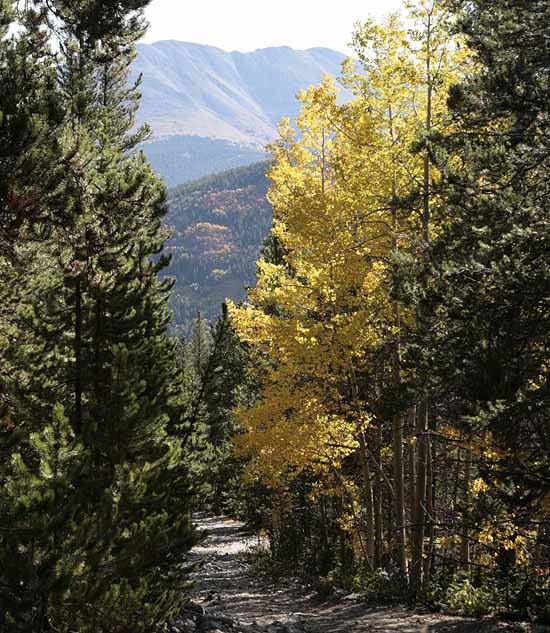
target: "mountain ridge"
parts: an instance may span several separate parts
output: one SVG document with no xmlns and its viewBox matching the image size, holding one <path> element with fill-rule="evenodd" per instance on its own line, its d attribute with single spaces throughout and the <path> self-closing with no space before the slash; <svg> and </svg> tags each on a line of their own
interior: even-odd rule
<svg viewBox="0 0 550 633">
<path fill-rule="evenodd" d="M 286 46 L 261 48 L 248 53 L 237 51 L 228 52 L 218 47 L 174 40 L 162 40 L 151 44 L 141 43 L 137 46 L 138 53 L 132 69 L 133 80 L 142 73 L 142 102 L 137 122 L 149 122 L 156 138 L 178 135 L 191 135 L 220 139 L 262 147 L 277 137 L 276 125 L 283 116 L 295 116 L 299 108 L 295 98 L 299 90 L 318 83 L 326 73 L 337 76 L 346 55 L 325 47 L 296 50 Z"/>
</svg>

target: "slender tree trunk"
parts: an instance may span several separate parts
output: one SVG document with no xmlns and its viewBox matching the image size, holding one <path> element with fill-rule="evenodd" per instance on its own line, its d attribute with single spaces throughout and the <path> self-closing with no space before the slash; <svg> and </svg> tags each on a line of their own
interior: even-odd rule
<svg viewBox="0 0 550 633">
<path fill-rule="evenodd" d="M 359 434 L 360 453 L 363 482 L 363 487 L 366 516 L 366 533 L 367 565 L 371 570 L 374 569 L 375 549 L 375 536 L 374 507 L 373 492 L 372 488 L 370 467 L 368 458 L 367 447 L 364 434 L 361 430 Z"/>
<path fill-rule="evenodd" d="M 424 540 L 426 529 L 427 473 L 427 463 L 430 450 L 429 431 L 429 415 L 428 392 L 425 388 L 416 423 L 417 449 L 417 469 L 412 554 L 411 585 L 415 595 L 422 594 L 425 584 L 423 575 L 424 565 Z M 423 212 L 422 216 L 423 240 L 426 246 L 430 243 L 431 203 L 431 161 L 427 148 L 424 155 L 423 196 Z M 430 133 L 432 125 L 432 104 L 433 94 L 431 70 L 431 12 L 428 17 L 426 44 L 427 49 L 426 59 L 427 101 L 425 125 L 427 137 Z M 418 315 L 420 331 L 425 334 L 428 326 L 424 315 L 420 310 Z"/>
<path fill-rule="evenodd" d="M 74 395 L 75 404 L 74 421 L 75 434 L 79 437 L 82 433 L 82 373 L 83 369 L 82 364 L 82 326 L 83 314 L 81 281 L 79 277 L 76 282 L 75 293 L 75 338 L 74 342 L 75 364 Z"/>
<path fill-rule="evenodd" d="M 464 505 L 462 527 L 461 548 L 461 563 L 462 567 L 465 571 L 469 571 L 470 567 L 470 553 L 469 524 L 467 508 L 468 508 L 470 497 L 471 474 L 472 460 L 472 454 L 470 449 L 468 446 L 466 449 L 464 475 L 464 494 L 463 503 Z"/>
<path fill-rule="evenodd" d="M 409 473 L 409 492 L 408 492 L 410 511 L 410 527 L 408 533 L 409 539 L 413 539 L 413 531 L 415 523 L 416 497 L 416 406 L 413 406 L 410 411 L 410 417 L 409 421 L 410 435 L 408 443 Z"/>
<path fill-rule="evenodd" d="M 430 244 L 431 234 L 431 162 L 428 150 L 426 150 L 424 157 L 423 196 L 423 217 L 422 221 L 423 231 L 423 239 L 426 244 Z M 426 133 L 430 134 L 432 126 L 432 102 L 433 98 L 432 93 L 431 78 L 428 88 L 428 97 L 426 119 Z M 429 73 L 429 64 L 428 71 Z"/>
<path fill-rule="evenodd" d="M 323 494 L 320 499 L 320 510 L 321 514 L 322 530 L 323 543 L 325 551 L 328 550 L 330 541 L 328 529 L 328 525 L 326 507 L 326 499 Z"/>
<path fill-rule="evenodd" d="M 404 466 L 403 435 L 403 421 L 401 413 L 397 413 L 393 417 L 392 426 L 393 463 L 394 479 L 395 527 L 397 554 L 397 561 L 404 584 L 408 586 L 408 567 L 406 545 L 407 547 L 406 530 Z M 393 383 L 397 394 L 401 387 L 401 310 L 398 301 L 393 301 L 393 310 L 394 324 L 397 331 L 393 355 Z M 392 248 L 398 251 L 397 189 L 395 181 L 392 186 L 392 219 L 393 229 Z"/>
<path fill-rule="evenodd" d="M 408 586 L 408 573 L 405 500 L 403 433 L 403 421 L 401 413 L 397 413 L 393 416 L 392 424 L 393 470 L 394 477 L 395 533 L 397 560 L 404 586 Z M 401 343 L 401 309 L 398 301 L 394 301 L 392 306 L 394 326 L 397 332 L 394 345 L 392 362 L 393 384 L 396 394 L 400 391 L 402 378 L 401 373 L 402 354 Z M 391 247 L 394 252 L 399 250 L 398 192 L 396 171 L 392 177 L 391 203 L 392 222 L 391 241 Z M 389 133 L 393 144 L 396 140 L 393 107 L 389 103 L 388 110 Z"/>
<path fill-rule="evenodd" d="M 428 551 L 424 561 L 423 585 L 422 589 L 423 593 L 429 587 L 431 578 L 432 566 L 434 557 L 435 539 L 435 524 L 434 520 L 435 504 L 435 480 L 434 475 L 435 453 L 435 446 L 429 445 L 428 450 L 427 479 L 427 499 L 426 503 L 427 511 L 427 522 L 426 526 L 428 543 Z M 432 416 L 432 421 L 436 417 Z"/>
<path fill-rule="evenodd" d="M 416 423 L 417 444 L 418 450 L 415 503 L 412 551 L 413 555 L 411 573 L 411 587 L 416 594 L 422 592 L 423 578 L 424 540 L 425 533 L 426 511 L 427 482 L 428 430 L 428 402 L 425 396 L 417 414 Z"/>
<path fill-rule="evenodd" d="M 406 528 L 405 505 L 404 480 L 403 437 L 403 422 L 401 414 L 395 414 L 393 418 L 392 429 L 393 433 L 394 473 L 395 515 L 395 524 L 398 563 L 404 583 L 408 585 L 408 571 L 406 545 Z M 395 388 L 399 389 L 401 382 L 401 344 L 398 336 L 395 346 L 393 374 Z M 400 308 L 397 302 L 394 302 L 394 316 L 398 331 L 400 330 Z"/>
<path fill-rule="evenodd" d="M 376 569 L 382 568 L 383 544 L 383 528 L 382 505 L 383 492 L 382 487 L 383 480 L 382 473 L 382 462 L 381 457 L 382 439 L 382 425 L 379 423 L 377 430 L 377 438 L 376 457 L 378 466 L 375 479 L 374 497 L 375 501 L 375 531 L 376 535 L 375 542 L 375 555 L 374 564 Z"/>
<path fill-rule="evenodd" d="M 432 74 L 432 12 L 430 11 L 427 16 L 426 45 L 426 62 L 425 66 L 426 74 L 426 83 L 427 97 L 425 123 L 425 131 L 428 143 L 429 141 L 429 136 L 432 130 L 433 106 L 433 91 L 434 77 Z M 422 220 L 423 232 L 423 240 L 428 245 L 430 241 L 431 206 L 431 159 L 427 147 L 424 153 L 423 196 L 423 216 Z"/>
</svg>

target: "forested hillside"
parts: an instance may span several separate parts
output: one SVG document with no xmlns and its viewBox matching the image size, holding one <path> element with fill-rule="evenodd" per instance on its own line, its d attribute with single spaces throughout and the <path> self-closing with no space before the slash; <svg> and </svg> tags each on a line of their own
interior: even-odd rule
<svg viewBox="0 0 550 633">
<path fill-rule="evenodd" d="M 171 190 L 169 194 L 169 212 L 165 221 L 173 234 L 167 244 L 167 251 L 173 257 L 167 272 L 176 278 L 172 301 L 175 317 L 174 328 L 178 333 L 189 334 L 191 326 L 199 312 L 208 320 L 214 320 L 219 316 L 222 304 L 228 297 L 238 303 L 245 298 L 247 288 L 255 283 L 256 263 L 271 226 L 272 216 L 271 206 L 266 197 L 268 185 L 265 174 L 268 162 L 260 162 L 250 166 L 218 174 Z"/>
<path fill-rule="evenodd" d="M 242 144 L 227 140 L 187 135 L 188 136 L 173 136 L 162 139 L 152 139 L 145 143 L 142 148 L 155 171 L 163 177 L 168 187 L 176 187 L 185 183 L 224 171 L 234 169 L 265 160 L 267 155 L 266 150 L 258 145 Z"/>
</svg>

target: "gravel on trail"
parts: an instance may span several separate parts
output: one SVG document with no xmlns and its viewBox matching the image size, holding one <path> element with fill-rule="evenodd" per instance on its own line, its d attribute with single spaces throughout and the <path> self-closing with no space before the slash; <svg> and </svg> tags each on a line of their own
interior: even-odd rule
<svg viewBox="0 0 550 633">
<path fill-rule="evenodd" d="M 481 633 L 521 632 L 526 631 L 537 633 L 550 630 L 545 627 L 530 628 L 526 625 L 469 619 L 430 613 L 421 613 L 405 608 L 373 608 L 361 603 L 359 594 L 349 595 L 320 604 L 313 593 L 307 593 L 300 584 L 292 581 L 276 583 L 258 575 L 250 561 L 249 551 L 259 544 L 258 538 L 244 533 L 242 524 L 225 517 L 201 517 L 196 518 L 197 527 L 208 535 L 191 551 L 191 561 L 197 564 L 198 570 L 194 575 L 195 584 L 189 604 L 171 626 L 170 633 Z"/>
</svg>

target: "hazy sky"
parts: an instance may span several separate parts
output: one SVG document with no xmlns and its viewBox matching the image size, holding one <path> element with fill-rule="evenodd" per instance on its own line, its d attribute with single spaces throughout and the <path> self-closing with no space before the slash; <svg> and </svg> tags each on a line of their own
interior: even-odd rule
<svg viewBox="0 0 550 633">
<path fill-rule="evenodd" d="M 402 6 L 399 0 L 193 0 L 154 0 L 146 12 L 151 27 L 144 41 L 153 42 L 164 39 L 173 39 L 216 46 L 226 50 L 237 50 L 245 52 L 269 46 L 287 45 L 297 49 L 322 46 L 348 53 L 347 45 L 350 40 L 354 22 L 364 19 L 371 15 L 377 16 Z"/>
</svg>

